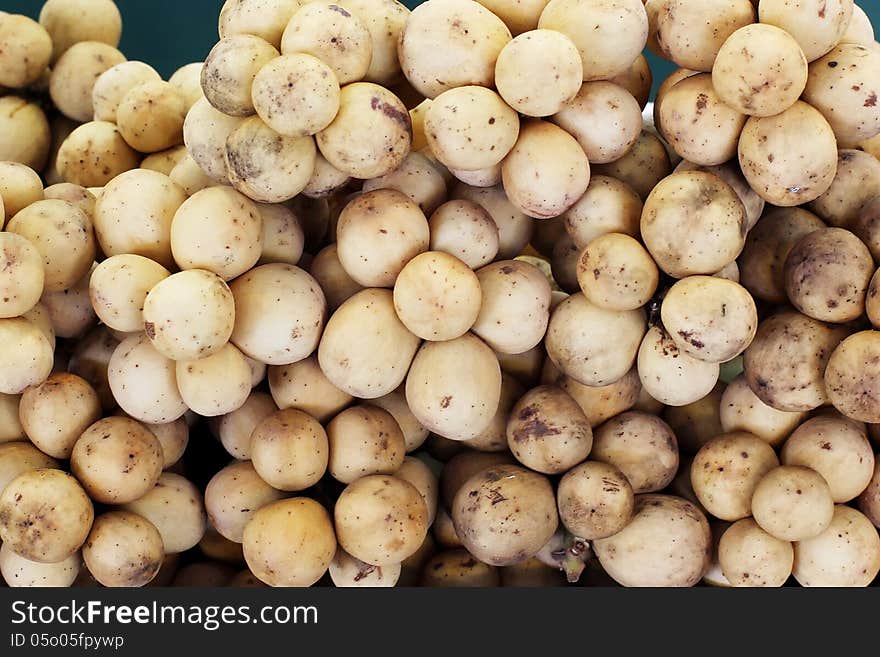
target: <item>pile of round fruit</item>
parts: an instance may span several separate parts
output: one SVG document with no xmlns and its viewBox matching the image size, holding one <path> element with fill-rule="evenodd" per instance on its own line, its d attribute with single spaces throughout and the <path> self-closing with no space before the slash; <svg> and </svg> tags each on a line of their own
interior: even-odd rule
<svg viewBox="0 0 880 657">
<path fill-rule="evenodd" d="M 499 586 L 609 585 L 865 586 L 880 570 L 880 287 L 880 49 L 866 14 L 849 0 L 429 0 L 411 11 L 395 0 L 227 0 L 219 16 L 219 40 L 204 61 L 181 67 L 169 80 L 117 51 L 122 21 L 111 0 L 47 0 L 37 21 L 0 11 L 0 440 L 0 572 L 8 585 Z M 646 46 L 681 67 L 662 83 L 651 116 Z"/>
</svg>

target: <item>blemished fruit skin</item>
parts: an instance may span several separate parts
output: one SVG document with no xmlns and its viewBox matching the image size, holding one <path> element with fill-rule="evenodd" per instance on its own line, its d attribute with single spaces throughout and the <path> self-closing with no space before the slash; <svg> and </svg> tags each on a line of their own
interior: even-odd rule
<svg viewBox="0 0 880 657">
<path fill-rule="evenodd" d="M 224 0 L 215 10 L 193 4 L 193 20 L 216 33 L 197 61 L 128 60 L 126 33 L 158 34 L 150 24 L 126 25 L 115 0 L 41 0 L 31 17 L 0 10 L 0 586 L 463 587 L 601 585 L 633 587 L 872 586 L 880 573 L 880 90 L 880 52 L 870 10 L 847 0 Z M 662 72 L 645 48 L 678 68 Z"/>
</svg>

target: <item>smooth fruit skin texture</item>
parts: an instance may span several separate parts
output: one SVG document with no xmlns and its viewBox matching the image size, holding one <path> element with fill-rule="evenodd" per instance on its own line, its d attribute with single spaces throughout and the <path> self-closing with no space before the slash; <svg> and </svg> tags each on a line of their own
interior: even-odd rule
<svg viewBox="0 0 880 657">
<path fill-rule="evenodd" d="M 310 586 L 319 580 L 328 569 L 337 550 L 337 543 L 330 517 L 326 510 L 315 501 L 305 498 L 292 498 L 275 502 L 260 509 L 245 527 L 243 538 L 244 557 L 251 571 L 262 581 L 272 586 Z"/>
<path fill-rule="evenodd" d="M 349 485 L 338 498 L 334 511 L 335 525 L 340 545 L 350 554 L 364 562 L 379 566 L 398 564 L 417 551 L 423 542 L 428 530 L 428 508 L 417 488 L 407 481 L 386 475 L 371 475 L 360 479 Z"/>
<path fill-rule="evenodd" d="M 700 580 L 709 564 L 711 548 L 711 532 L 705 516 L 694 504 L 678 497 L 652 494 L 637 496 L 633 520 L 620 532 L 608 538 L 594 541 L 593 546 L 600 563 L 609 575 L 622 585 L 640 587 L 673 586 L 693 586 Z"/>
<path fill-rule="evenodd" d="M 867 587 L 880 571 L 880 538 L 876 529 L 864 515 L 854 509 L 840 505 L 835 508 L 831 524 L 823 533 L 813 538 L 795 543 L 795 558 L 793 575 L 802 586 L 845 587 Z"/>
</svg>

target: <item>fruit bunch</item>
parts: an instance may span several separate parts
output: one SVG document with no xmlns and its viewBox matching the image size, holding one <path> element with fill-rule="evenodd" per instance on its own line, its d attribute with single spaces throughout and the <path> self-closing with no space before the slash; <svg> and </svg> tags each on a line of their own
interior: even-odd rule
<svg viewBox="0 0 880 657">
<path fill-rule="evenodd" d="M 117 49 L 122 22 L 111 0 L 48 0 L 38 21 L 0 13 L 0 191 L 5 217 L 0 249 L 0 572 L 9 585 L 525 586 L 529 585 L 730 586 L 868 586 L 880 570 L 880 273 L 880 51 L 867 15 L 850 0 L 593 0 L 428 0 L 411 11 L 395 0 L 227 0 L 219 14 L 219 39 L 203 62 L 184 65 L 166 82 L 146 63 L 127 60 Z M 645 46 L 681 67 L 663 81 L 652 107 Z"/>
</svg>

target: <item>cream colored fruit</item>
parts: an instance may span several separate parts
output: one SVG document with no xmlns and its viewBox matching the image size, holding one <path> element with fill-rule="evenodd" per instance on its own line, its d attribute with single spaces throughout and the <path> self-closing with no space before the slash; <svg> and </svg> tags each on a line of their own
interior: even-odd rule
<svg viewBox="0 0 880 657">
<path fill-rule="evenodd" d="M 575 205 L 562 215 L 566 231 L 579 249 L 583 249 L 596 238 L 608 233 L 620 233 L 635 237 L 639 236 L 642 211 L 642 202 L 637 193 L 627 184 L 615 178 L 602 175 L 592 176 L 587 191 Z"/>
<path fill-rule="evenodd" d="M 880 376 L 876 359 L 880 353 L 880 331 L 863 331 L 854 334 L 838 345 L 831 355 L 824 373 L 824 385 L 831 403 L 841 412 L 854 420 L 880 424 L 880 413 L 875 402 Z"/>
<path fill-rule="evenodd" d="M 428 523 L 433 524 L 438 508 L 439 486 L 438 477 L 426 462 L 415 456 L 406 456 L 402 464 L 395 473 L 396 477 L 408 482 L 418 490 L 426 505 L 428 512 Z"/>
<path fill-rule="evenodd" d="M 583 84 L 575 95 L 560 107 L 549 119 L 575 137 L 585 152 L 591 164 L 601 164 L 613 162 L 624 156 L 637 141 L 642 129 L 642 117 L 639 103 L 626 89 L 610 81 L 596 81 Z"/>
<path fill-rule="evenodd" d="M 634 507 L 634 497 L 631 485 L 623 473 L 615 466 L 595 461 L 587 461 L 568 471 L 560 480 L 557 493 L 557 502 L 561 521 L 567 530 L 576 536 L 589 540 L 601 539 L 615 534 L 624 528 L 631 519 Z"/>
<path fill-rule="evenodd" d="M 487 211 L 497 226 L 499 237 L 499 245 L 498 254 L 499 258 L 510 259 L 519 256 L 532 237 L 534 230 L 534 221 L 511 203 L 501 185 L 485 188 L 472 187 L 459 182 L 452 190 L 450 196 L 454 199 L 468 200 L 475 203 Z"/>
<path fill-rule="evenodd" d="M 611 384 L 623 377 L 635 362 L 638 350 L 646 330 L 646 319 L 643 310 L 613 311 L 600 308 L 591 303 L 581 294 L 574 294 L 557 306 L 551 317 L 545 340 L 548 355 L 557 367 L 566 375 L 585 385 L 599 386 Z"/>
<path fill-rule="evenodd" d="M 325 247 L 315 255 L 309 267 L 309 272 L 316 280 L 324 292 L 329 312 L 333 312 L 344 302 L 363 288 L 347 274 L 338 258 L 338 248 L 335 243 Z"/>
<path fill-rule="evenodd" d="M 627 411 L 609 420 L 595 429 L 593 436 L 592 460 L 614 465 L 626 476 L 636 494 L 657 492 L 667 487 L 674 477 L 680 462 L 676 437 L 669 426 L 660 418 L 641 411 Z"/>
<path fill-rule="evenodd" d="M 155 153 L 172 147 L 182 142 L 184 121 L 187 112 L 186 101 L 182 94 L 171 84 L 163 81 L 151 81 L 137 86 L 125 94 L 117 109 L 116 122 L 121 134 L 128 144 L 140 152 Z"/>
<path fill-rule="evenodd" d="M 221 38 L 238 34 L 253 34 L 262 38 L 279 48 L 284 27 L 300 6 L 300 0 L 231 0 L 224 3 L 220 11 L 218 23 L 218 31 Z"/>
<path fill-rule="evenodd" d="M 209 271 L 195 269 L 177 273 L 163 280 L 151 289 L 146 298 L 144 306 L 145 331 L 153 344 L 163 355 L 174 360 L 191 360 L 213 354 L 228 341 L 232 333 L 235 315 L 235 306 L 232 293 L 223 280 Z"/>
<path fill-rule="evenodd" d="M 405 105 L 391 91 L 372 83 L 359 82 L 345 86 L 341 92 L 339 112 L 328 126 L 316 135 L 317 144 L 324 158 L 337 169 L 353 177 L 367 179 L 385 175 L 395 170 L 403 161 L 410 150 L 412 135 L 411 121 Z"/>
<path fill-rule="evenodd" d="M 325 375 L 320 368 L 317 355 L 314 354 L 308 358 L 285 366 L 269 366 L 268 371 L 268 381 L 272 397 L 279 408 L 296 408 L 306 412 L 322 422 L 326 422 L 343 409 L 352 401 L 352 396 L 336 387 Z"/>
<path fill-rule="evenodd" d="M 691 468 L 691 481 L 696 495 L 703 507 L 716 518 L 732 522 L 751 515 L 752 497 L 757 485 L 769 471 L 779 466 L 779 461 L 774 451 L 767 443 L 756 436 L 745 432 L 735 432 L 722 435 L 705 444 L 694 458 Z"/>
<path fill-rule="evenodd" d="M 234 458 L 241 460 L 251 460 L 251 435 L 253 431 L 263 420 L 277 411 L 278 407 L 269 394 L 259 391 L 252 391 L 248 398 L 242 406 L 234 411 L 216 419 L 210 424 L 212 432 L 221 442 L 228 453 Z"/>
<path fill-rule="evenodd" d="M 780 466 L 767 473 L 754 490 L 751 505 L 752 515 L 763 530 L 780 540 L 801 541 L 818 536 L 828 528 L 834 514 L 834 504 L 830 489 L 824 479 L 814 470 L 800 466 Z"/>
<path fill-rule="evenodd" d="M 17 317 L 26 313 L 38 303 L 44 287 L 44 268 L 41 253 L 25 238 L 12 232 L 1 232 L 0 237 L 0 317 L 5 318 Z"/>
<path fill-rule="evenodd" d="M 368 405 L 358 405 L 345 410 L 335 417 L 327 426 L 327 433 L 330 454 L 328 471 L 337 480 L 345 484 L 351 483 L 364 476 L 376 474 L 395 474 L 403 463 L 406 449 L 403 433 L 393 416 L 383 409 Z"/>
<path fill-rule="evenodd" d="M 748 0 L 704 0 L 699 3 L 690 3 L 685 0 L 664 0 L 651 4 L 657 8 L 656 23 L 652 22 L 652 26 L 656 31 L 656 40 L 662 55 L 682 67 L 697 71 L 710 71 L 720 48 L 729 36 L 738 29 L 755 22 L 756 14 L 754 4 Z"/>
<path fill-rule="evenodd" d="M 167 81 L 184 97 L 186 113 L 200 99 L 204 97 L 203 91 L 201 87 L 201 73 L 203 66 L 203 62 L 194 62 L 184 65 L 173 72 Z"/>
<path fill-rule="evenodd" d="M 360 479 L 347 486 L 338 499 L 334 509 L 335 526 L 340 546 L 353 556 L 367 563 L 379 566 L 398 564 L 417 551 L 424 540 L 428 529 L 428 512 L 427 507 L 418 489 L 407 481 L 386 475 L 371 475 Z"/>
<path fill-rule="evenodd" d="M 7 441 L 0 446 L 0 492 L 11 481 L 23 473 L 33 470 L 48 468 L 59 468 L 57 461 L 38 450 L 33 444 L 26 440 L 23 434 L 13 440 Z"/>
<path fill-rule="evenodd" d="M 194 103 L 187 112 L 183 128 L 183 138 L 189 154 L 204 174 L 216 183 L 225 183 L 227 179 L 225 157 L 226 141 L 229 135 L 242 121 L 241 117 L 229 116 L 212 106 L 207 98 L 201 98 Z"/>
<path fill-rule="evenodd" d="M 150 65 L 139 61 L 126 61 L 118 64 L 105 71 L 98 77 L 92 90 L 92 99 L 94 120 L 116 122 L 118 108 L 126 94 L 135 87 L 148 82 L 160 81 L 161 77 Z"/>
<path fill-rule="evenodd" d="M 646 247 L 661 269 L 673 277 L 680 278 L 696 274 L 712 275 L 737 258 L 745 244 L 745 208 L 734 190 L 718 177 L 706 172 L 692 171 L 675 173 L 665 178 L 653 189 L 645 202 L 641 218 L 641 234 Z"/>
<path fill-rule="evenodd" d="M 19 408 L 19 418 L 28 438 L 43 452 L 56 458 L 69 459 L 75 443 L 83 431 L 101 417 L 101 406 L 97 394 L 86 381 L 74 374 L 58 373 L 52 375 L 40 385 L 29 387 L 22 396 Z"/>
<path fill-rule="evenodd" d="M 294 363 L 305 358 L 315 350 L 321 337 L 326 309 L 326 300 L 320 287 L 313 277 L 299 267 L 282 263 L 258 266 L 232 282 L 231 288 L 235 309 L 235 325 L 231 337 L 232 342 L 248 356 L 270 365 L 280 365 Z"/>
<path fill-rule="evenodd" d="M 752 116 L 766 117 L 781 113 L 791 107 L 799 98 L 806 84 L 808 68 L 807 61 L 797 41 L 785 31 L 772 25 L 758 23 L 741 27 L 723 43 L 712 68 L 713 87 L 723 102 L 739 112 Z"/>
<path fill-rule="evenodd" d="M 35 202 L 18 212 L 6 226 L 6 230 L 17 234 L 29 241 L 42 258 L 44 269 L 44 292 L 58 292 L 71 288 L 90 270 L 96 256 L 96 245 L 91 218 L 81 209 L 66 201 L 50 199 Z"/>
<path fill-rule="evenodd" d="M 160 443 L 146 427 L 131 419 L 117 416 L 100 420 L 86 429 L 75 443 L 70 457 L 72 473 L 77 477 L 93 500 L 107 504 L 124 504 L 140 498 L 153 487 L 161 475 L 164 462 Z"/>
<path fill-rule="evenodd" d="M 703 361 L 681 350 L 679 346 L 661 326 L 654 326 L 649 329 L 640 345 L 637 360 L 638 377 L 644 390 L 656 400 L 669 406 L 680 407 L 695 403 L 707 396 L 715 386 L 720 376 L 720 364 Z"/>
<path fill-rule="evenodd" d="M 469 267 L 453 256 L 440 252 L 427 252 L 417 256 L 404 266 L 395 282 L 393 294 L 395 309 L 399 318 L 412 333 L 425 340 L 442 341 L 459 337 L 472 328 L 480 311 L 481 299 L 479 278 Z"/>
<path fill-rule="evenodd" d="M 112 0 L 87 0 L 71 3 L 66 0 L 48 0 L 42 6 L 39 17 L 39 23 L 50 33 L 52 40 L 52 57 L 54 62 L 73 45 L 82 41 L 98 41 L 114 46 L 118 45 L 122 29 L 122 19 L 119 9 Z"/>
<path fill-rule="evenodd" d="M 467 85 L 492 86 L 494 79 L 495 64 L 499 54 L 511 38 L 510 32 L 500 18 L 481 5 L 467 0 L 452 0 L 444 3 L 426 3 L 417 7 L 410 16 L 400 38 L 398 53 L 403 72 L 410 84 L 424 97 L 433 98 L 450 89 Z"/>
<path fill-rule="evenodd" d="M 25 437 L 25 433 L 20 421 L 19 416 L 20 395 L 13 395 L 0 393 L 0 450 L 3 444 L 20 440 Z"/>
<path fill-rule="evenodd" d="M 755 298 L 774 303 L 784 303 L 788 300 L 785 292 L 784 267 L 788 255 L 796 242 L 802 237 L 825 226 L 821 219 L 809 211 L 798 208 L 775 208 L 767 211 L 750 231 L 739 261 L 741 266 L 741 282 Z"/>
<path fill-rule="evenodd" d="M 482 296 L 480 311 L 473 326 L 473 332 L 481 338 L 496 351 L 513 354 L 520 354 L 536 346 L 545 334 L 550 317 L 551 289 L 546 277 L 536 266 L 521 261 L 507 260 L 492 263 L 476 271 Z"/>
<path fill-rule="evenodd" d="M 501 371 L 496 357 L 484 341 L 469 333 L 455 339 L 444 342 L 425 342 L 415 357 L 406 379 L 406 394 L 408 405 L 421 424 L 435 433 L 453 440 L 467 440 L 478 436 L 491 422 L 500 400 L 501 384 Z"/>
<path fill-rule="evenodd" d="M 866 298 L 874 270 L 874 263 L 869 250 L 853 233 L 841 228 L 822 228 L 803 237 L 794 244 L 786 259 L 784 272 L 786 292 L 792 305 L 805 314 L 818 320 L 837 323 L 853 322 L 864 314 Z"/>
<path fill-rule="evenodd" d="M 880 540 L 876 529 L 864 515 L 854 509 L 841 505 L 834 507 L 834 515 L 828 528 L 819 535 L 795 544 L 795 559 L 793 573 L 799 584 L 806 587 L 866 587 L 875 579 L 880 568 Z"/>
<path fill-rule="evenodd" d="M 488 264 L 497 256 L 499 245 L 498 228 L 490 214 L 475 202 L 463 200 L 452 200 L 438 207 L 429 219 L 430 239 L 430 250 L 448 253 L 456 257 L 474 270 Z"/>
<path fill-rule="evenodd" d="M 180 394 L 175 377 L 175 363 L 158 351 L 146 335 L 139 332 L 127 338 L 116 346 L 106 366 L 106 376 L 113 399 L 127 414 L 142 422 L 155 423 L 172 422 L 184 415 L 187 408 Z"/>
<path fill-rule="evenodd" d="M 754 301 L 745 288 L 729 280 L 705 276 L 691 276 L 676 283 L 665 296 L 661 306 L 661 318 L 666 329 L 681 350 L 696 358 L 712 363 L 724 363 L 741 354 L 752 342 L 758 326 L 757 310 Z"/>
<path fill-rule="evenodd" d="M 94 516 L 93 506 L 83 489 L 72 475 L 57 469 L 34 469 L 21 474 L 7 484 L 0 494 L 0 537 L 5 545 L 24 558 L 42 563 L 57 563 L 76 553 L 86 540 L 90 530 Z"/>
<path fill-rule="evenodd" d="M 516 564 L 536 555 L 554 534 L 558 525 L 557 511 L 551 485 L 546 477 L 518 466 L 500 465 L 481 470 L 463 482 L 452 503 L 451 510 L 455 531 L 468 551 L 484 563 L 499 566 Z"/>
<path fill-rule="evenodd" d="M 229 187 L 218 186 L 203 189 L 184 201 L 174 214 L 170 232 L 171 248 L 176 264 L 183 269 L 201 269 L 211 271 L 227 281 L 241 275 L 253 267 L 260 258 L 262 242 L 262 220 L 259 210 L 253 202 L 244 195 Z"/>
<path fill-rule="evenodd" d="M 775 538 L 761 529 L 753 519 L 748 518 L 737 522 L 726 530 L 721 538 L 718 549 L 718 558 L 723 574 L 733 586 L 752 587 L 760 586 L 771 587 L 781 587 L 791 574 L 794 560 L 794 553 L 791 543 Z"/>
<path fill-rule="evenodd" d="M 72 286 L 66 290 L 58 292 L 44 292 L 39 305 L 35 308 L 49 320 L 53 334 L 59 338 L 78 338 L 85 334 L 96 322 L 96 317 L 89 299 L 88 285 L 91 271 L 87 271 L 83 277 Z M 27 313 L 29 319 L 32 313 Z"/>
<path fill-rule="evenodd" d="M 125 505 L 124 509 L 142 516 L 156 527 L 162 539 L 165 554 L 177 554 L 190 549 L 198 544 L 206 531 L 206 517 L 202 492 L 191 482 L 178 474 L 162 473 L 155 486 L 140 498 Z"/>
<path fill-rule="evenodd" d="M 37 81 L 47 68 L 52 51 L 52 42 L 50 34 L 40 24 L 25 16 L 5 12 L 0 18 L 0 85 L 12 88 L 21 88 Z"/>
<path fill-rule="evenodd" d="M 589 421 L 575 400 L 562 389 L 555 386 L 540 386 L 530 390 L 520 397 L 507 413 L 506 436 L 509 449 L 519 462 L 532 470 L 550 475 L 564 473 L 586 459 L 592 447 L 593 437 Z"/>
<path fill-rule="evenodd" d="M 97 581 L 107 587 L 138 587 L 146 585 L 158 574 L 164 558 L 163 542 L 160 533 L 153 524 L 139 515 L 125 511 L 110 511 L 96 518 L 95 523 L 83 548 L 83 559 L 88 570 Z"/>
<path fill-rule="evenodd" d="M 347 204 L 340 214 L 337 226 L 337 255 L 344 270 L 357 283 L 366 287 L 392 287 L 398 275 L 407 262 L 420 253 L 427 250 L 430 238 L 429 228 L 423 212 L 415 203 L 397 190 L 375 190 L 356 197 Z"/>
<path fill-rule="evenodd" d="M 303 191 L 304 196 L 317 199 L 329 197 L 337 191 L 343 188 L 351 179 L 349 175 L 341 171 L 328 162 L 326 158 L 319 152 L 316 154 L 315 165 L 312 176 Z"/>
<path fill-rule="evenodd" d="M 625 234 L 613 233 L 601 236 L 590 242 L 581 254 L 578 264 L 578 280 L 581 290 L 590 302 L 610 310 L 632 310 L 642 307 L 650 300 L 657 288 L 659 277 L 658 270 L 651 256 L 637 240 Z"/>
<path fill-rule="evenodd" d="M 334 386 L 351 395 L 364 399 L 372 399 L 390 393 L 403 382 L 420 342 L 419 338 L 407 329 L 397 316 L 391 291 L 373 288 L 357 293 L 340 306 L 327 322 L 318 350 L 318 361 L 324 374 Z"/>
<path fill-rule="evenodd" d="M 848 502 L 862 493 L 869 484 L 873 475 L 874 463 L 873 449 L 862 427 L 848 419 L 831 417 L 815 417 L 799 426 L 785 442 L 781 454 L 782 464 L 809 467 L 818 472 L 828 484 L 835 503 Z"/>
<path fill-rule="evenodd" d="M 505 190 L 511 203 L 527 215 L 541 219 L 556 217 L 570 209 L 586 191 L 590 177 L 590 166 L 586 155 L 576 139 L 560 128 L 548 122 L 533 120 L 522 125 L 517 143 L 502 163 L 502 178 Z"/>
<path fill-rule="evenodd" d="M 880 91 L 876 78 L 880 69 L 880 51 L 851 43 L 841 43 L 823 57 L 812 64 L 804 94 L 804 100 L 816 108 L 829 122 L 840 145 L 845 148 L 851 148 L 876 136 L 880 131 L 880 111 L 877 104 L 877 97 Z"/>
<path fill-rule="evenodd" d="M 230 116 L 242 117 L 255 113 L 251 93 L 254 79 L 259 70 L 266 64 L 278 56 L 279 52 L 271 44 L 256 36 L 248 34 L 223 37 L 211 50 L 205 60 L 201 75 L 202 87 L 207 101 L 218 110 Z"/>
<path fill-rule="evenodd" d="M 750 388 L 745 375 L 741 375 L 728 384 L 722 396 L 720 406 L 720 417 L 721 425 L 725 432 L 746 431 L 756 435 L 775 447 L 780 445 L 805 418 L 805 413 L 797 411 L 781 411 L 765 404 Z"/>
<path fill-rule="evenodd" d="M 501 392 L 498 406 L 491 422 L 477 437 L 463 442 L 471 449 L 488 452 L 504 452 L 507 445 L 506 429 L 509 417 L 515 403 L 525 392 L 523 385 L 502 368 L 502 379 Z"/>
<path fill-rule="evenodd" d="M 126 143 L 115 124 L 104 121 L 91 121 L 74 128 L 61 144 L 57 152 L 56 166 L 58 174 L 63 181 L 77 184 L 87 187 L 102 187 L 120 174 L 138 167 L 140 155 Z"/>
<path fill-rule="evenodd" d="M 715 166 L 723 164 L 736 156 L 739 137 L 747 119 L 746 115 L 727 106 L 715 92 L 710 74 L 701 74 L 687 77 L 671 88 L 664 96 L 659 110 L 663 134 L 675 152 L 684 159 L 696 164 L 706 166 Z"/>
<path fill-rule="evenodd" d="M 693 586 L 701 579 L 710 562 L 711 534 L 708 522 L 702 512 L 693 504 L 681 498 L 667 495 L 644 495 L 636 497 L 633 520 L 619 533 L 593 542 L 593 548 L 604 570 L 616 581 L 626 586 Z"/>
<path fill-rule="evenodd" d="M 570 37 L 582 56 L 584 81 L 607 79 L 624 72 L 644 49 L 648 33 L 648 20 L 643 3 L 636 0 L 603 0 L 599 3 L 586 0 L 550 0 L 541 15 L 537 26 L 541 29 L 556 30 Z"/>
<path fill-rule="evenodd" d="M 22 209 L 35 202 L 44 199 L 43 183 L 38 172 L 26 164 L 18 161 L 0 161 L 0 195 L 3 199 L 6 220 L 9 220 Z"/>
<path fill-rule="evenodd" d="M 106 256 L 125 255 L 138 255 L 149 259 L 168 269 L 175 268 L 171 245 L 171 227 L 175 214 L 187 198 L 185 191 L 170 178 L 158 172 L 138 169 L 121 174 L 107 183 L 95 207 L 94 224 L 99 245 Z"/>
<path fill-rule="evenodd" d="M 814 201 L 829 189 L 834 180 L 837 169 L 837 142 L 831 126 L 818 110 L 799 100 L 793 105 L 777 115 L 763 118 L 753 117 L 748 120 L 739 141 L 739 160 L 743 173 L 751 186 L 766 202 L 779 206 L 790 207 Z M 811 139 L 805 140 L 795 138 L 807 132 L 811 135 Z"/>
<path fill-rule="evenodd" d="M 56 107 L 66 116 L 74 121 L 83 122 L 92 120 L 94 112 L 92 97 L 93 88 L 100 75 L 115 65 L 125 61 L 125 56 L 111 45 L 95 41 L 81 41 L 72 45 L 54 64 L 49 80 L 49 93 Z"/>
<path fill-rule="evenodd" d="M 428 437 L 429 431 L 418 420 L 409 408 L 406 400 L 404 387 L 401 387 L 381 397 L 371 400 L 370 404 L 383 408 L 391 414 L 397 422 L 403 432 L 407 452 L 412 452 L 422 445 Z"/>
<path fill-rule="evenodd" d="M 880 160 L 869 153 L 861 150 L 841 149 L 838 154 L 838 165 L 835 180 L 826 192 L 812 203 L 811 210 L 830 225 L 851 229 L 857 224 L 862 215 L 866 214 L 863 209 L 876 197 L 880 194 Z"/>
<path fill-rule="evenodd" d="M 259 70 L 253 82 L 252 97 L 257 114 L 272 129 L 282 135 L 298 137 L 312 135 L 326 128 L 335 117 L 340 105 L 340 85 L 329 66 L 319 58 L 305 53 L 285 54 L 272 60 Z"/>
<path fill-rule="evenodd" d="M 875 40 L 874 30 L 869 17 L 864 9 L 854 3 L 852 16 L 848 27 L 840 43 L 859 43 L 870 46 Z"/>
<path fill-rule="evenodd" d="M 172 422 L 156 423 L 145 423 L 146 427 L 155 435 L 161 446 L 163 457 L 163 469 L 167 470 L 177 464 L 183 456 L 189 442 L 189 427 L 185 418 L 181 417 Z"/>
<path fill-rule="evenodd" d="M 54 359 L 52 347 L 42 331 L 35 325 L 23 318 L 0 319 L 0 344 L 4 345 L 0 358 L 0 394 L 20 394 L 29 386 L 41 384 L 51 373 Z"/>
<path fill-rule="evenodd" d="M 303 255 L 305 235 L 299 219 L 296 213 L 285 205 L 279 204 L 259 204 L 258 208 L 262 219 L 262 247 L 260 259 L 257 264 L 283 263 L 294 265 L 298 264 Z"/>
<path fill-rule="evenodd" d="M 204 417 L 214 417 L 227 414 L 239 408 L 243 405 L 251 391 L 251 371 L 243 353 L 231 343 L 227 343 L 218 351 L 208 356 L 192 361 L 176 361 L 176 375 L 177 387 L 184 402 L 190 410 Z"/>
<path fill-rule="evenodd" d="M 852 0 L 811 0 L 802 3 L 794 10 L 782 0 L 761 0 L 759 7 L 759 19 L 761 23 L 772 25 L 784 30 L 794 38 L 801 47 L 808 61 L 812 62 L 830 51 L 844 36 L 854 14 L 854 6 Z"/>
<path fill-rule="evenodd" d="M 528 31 L 516 37 L 503 48 L 498 57 L 495 68 L 495 83 L 499 93 L 508 105 L 521 114 L 533 117 L 549 116 L 556 113 L 576 95 L 582 84 L 584 71 L 580 54 L 573 41 L 563 33 L 547 29 Z"/>
<path fill-rule="evenodd" d="M 261 478 L 276 489 L 286 491 L 300 491 L 315 485 L 326 472 L 331 449 L 328 445 L 328 435 L 318 421 L 304 412 L 293 409 L 286 409 L 270 414 L 255 427 L 251 435 L 251 457 L 254 468 Z"/>
<path fill-rule="evenodd" d="M 439 95 L 428 107 L 424 117 L 424 130 L 426 139 L 435 157 L 448 167 L 468 172 L 475 171 L 498 165 L 513 147 L 519 134 L 520 122 L 518 114 L 495 91 L 479 86 L 470 85 L 451 89 Z"/>
<path fill-rule="evenodd" d="M 94 310 L 103 323 L 113 329 L 126 332 L 135 332 L 143 329 L 143 306 L 148 292 L 159 282 L 170 275 L 169 271 L 161 265 L 145 257 L 131 254 L 122 254 L 107 258 L 96 267 L 89 280 L 89 295 Z"/>
<path fill-rule="evenodd" d="M 0 573 L 9 587 L 70 587 L 79 575 L 81 564 L 81 557 L 78 552 L 57 563 L 46 564 L 30 560 L 18 555 L 5 544 L 0 547 Z"/>
<path fill-rule="evenodd" d="M 244 529 L 259 509 L 285 497 L 285 493 L 273 488 L 258 475 L 251 461 L 235 461 L 214 475 L 205 489 L 205 505 L 210 523 L 226 540 L 241 544 Z"/>
<path fill-rule="evenodd" d="M 343 85 L 361 80 L 366 76 L 371 63 L 373 42 L 370 32 L 359 16 L 330 3 L 318 2 L 305 3 L 291 18 L 284 29 L 281 41 L 281 52 L 285 55 L 293 53 L 307 53 L 327 63 L 338 81 Z"/>
<path fill-rule="evenodd" d="M 344 550 L 339 548 L 329 568 L 330 577 L 336 587 L 391 587 L 395 586 L 401 573 L 401 564 L 380 567 L 368 564 L 347 554 Z"/>
<path fill-rule="evenodd" d="M 0 156 L 6 161 L 18 162 L 29 167 L 40 169 L 44 166 L 49 156 L 52 143 L 52 135 L 50 125 L 44 112 L 36 103 L 30 102 L 18 96 L 8 95 L 0 99 L 0 124 L 3 128 L 3 133 L 0 139 Z"/>
<path fill-rule="evenodd" d="M 284 136 L 267 126 L 259 117 L 248 117 L 230 133 L 227 139 L 225 155 L 229 180 L 233 187 L 251 199 L 263 203 L 278 203 L 290 200 L 304 190 L 311 178 L 315 167 L 316 147 L 313 139 L 309 136 Z"/>
</svg>

